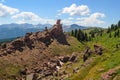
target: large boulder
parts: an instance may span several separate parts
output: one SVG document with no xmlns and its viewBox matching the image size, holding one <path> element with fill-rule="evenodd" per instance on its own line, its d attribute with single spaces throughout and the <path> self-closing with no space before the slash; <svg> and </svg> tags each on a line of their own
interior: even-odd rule
<svg viewBox="0 0 120 80">
<path fill-rule="evenodd" d="M 83 53 L 83 61 L 85 62 L 91 54 L 92 52 L 90 48 L 91 47 L 86 47 L 86 48 Z"/>
<path fill-rule="evenodd" d="M 1 44 L 1 47 L 2 49 L 6 48 L 6 43 L 2 43 L 4 44 Z"/>
<path fill-rule="evenodd" d="M 61 57 L 60 60 L 61 62 L 65 63 L 69 61 L 70 57 L 71 56 L 63 56 L 65 57 Z"/>
<path fill-rule="evenodd" d="M 69 61 L 74 62 L 78 61 L 77 60 L 77 54 L 74 52 L 71 56 L 69 60 Z"/>
<path fill-rule="evenodd" d="M 83 53 L 88 55 L 89 56 L 90 56 L 92 52 L 90 48 L 91 47 L 86 47 L 86 48 Z"/>
<path fill-rule="evenodd" d="M 12 42 L 12 45 L 16 48 L 17 48 L 25 46 L 24 41 L 20 40 L 16 40 Z"/>
<path fill-rule="evenodd" d="M 94 49 L 95 53 L 99 54 L 100 55 L 104 54 L 103 53 L 103 48 L 101 46 L 95 45 L 94 44 Z"/>
</svg>

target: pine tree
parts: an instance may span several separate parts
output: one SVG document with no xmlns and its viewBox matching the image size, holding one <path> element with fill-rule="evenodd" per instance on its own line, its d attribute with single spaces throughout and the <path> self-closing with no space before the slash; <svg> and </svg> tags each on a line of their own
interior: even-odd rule
<svg viewBox="0 0 120 80">
<path fill-rule="evenodd" d="M 91 34 L 92 39 L 93 38 L 95 37 L 95 33 L 93 31 Z"/>
<path fill-rule="evenodd" d="M 71 31 L 71 36 L 74 36 L 74 30 Z"/>
<path fill-rule="evenodd" d="M 120 29 L 120 19 L 118 22 L 118 26 Z"/>
<path fill-rule="evenodd" d="M 118 27 L 117 25 L 114 25 L 114 29 L 115 31 L 119 28 Z"/>
<path fill-rule="evenodd" d="M 77 33 L 77 38 L 80 42 L 80 35 L 81 34 Z"/>
<path fill-rule="evenodd" d="M 116 31 L 115 30 L 114 37 L 118 36 L 117 35 Z"/>
<path fill-rule="evenodd" d="M 111 30 L 114 30 L 115 25 L 113 23 L 111 26 Z"/>
<path fill-rule="evenodd" d="M 107 33 L 110 33 L 111 30 L 108 26 Z"/>
<path fill-rule="evenodd" d="M 116 33 L 116 36 L 120 37 L 119 36 L 119 32 L 120 34 L 119 30 L 119 28 Z"/>
<path fill-rule="evenodd" d="M 74 33 L 74 37 L 77 37 L 77 29 L 75 29 Z"/>
<path fill-rule="evenodd" d="M 85 41 L 88 41 L 88 36 L 86 32 L 85 35 Z"/>
<path fill-rule="evenodd" d="M 100 33 L 100 36 L 102 36 L 102 30 Z"/>
<path fill-rule="evenodd" d="M 113 37 L 112 36 L 111 33 L 110 31 L 109 38 Z"/>
</svg>

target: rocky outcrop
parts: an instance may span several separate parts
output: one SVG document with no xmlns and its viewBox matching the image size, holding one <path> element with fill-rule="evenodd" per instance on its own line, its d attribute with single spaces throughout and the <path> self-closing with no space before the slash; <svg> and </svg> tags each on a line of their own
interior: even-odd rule
<svg viewBox="0 0 120 80">
<path fill-rule="evenodd" d="M 92 52 L 90 48 L 91 47 L 86 47 L 86 48 L 83 53 L 83 61 L 85 62 L 91 54 Z"/>
<path fill-rule="evenodd" d="M 103 48 L 102 47 L 98 45 L 94 45 L 94 51 L 91 50 L 90 47 L 86 47 L 86 48 L 83 52 L 83 60 L 84 62 L 89 58 L 92 53 L 99 54 L 97 55 L 102 55 L 103 53 Z"/>
<path fill-rule="evenodd" d="M 101 76 L 102 80 L 117 80 L 119 79 L 115 79 L 118 73 L 119 72 L 116 72 L 120 70 L 120 66 L 116 67 L 112 69 L 109 70 Z"/>
<path fill-rule="evenodd" d="M 33 32 L 27 33 L 26 33 L 24 37 L 19 38 L 9 43 L 5 43 L 1 44 L 0 51 L 0 56 L 4 56 L 8 54 L 15 53 L 17 51 L 22 52 L 27 48 L 29 48 L 31 50 L 35 48 L 36 47 L 36 43 L 40 44 L 44 44 L 47 48 L 53 41 L 53 40 L 57 40 L 59 43 L 64 44 L 68 44 L 66 40 L 66 38 L 63 32 L 62 25 L 60 22 L 60 20 L 57 20 L 56 24 L 50 29 L 48 30 L 46 27 L 45 30 L 43 32 L 37 31 L 39 32 L 31 33 Z M 44 51 L 43 49 L 42 51 Z M 42 48 L 42 45 L 41 46 Z"/>
<path fill-rule="evenodd" d="M 78 53 L 73 52 L 71 56 L 70 57 L 69 61 L 72 62 L 77 62 L 78 60 Z"/>
<path fill-rule="evenodd" d="M 103 53 L 103 48 L 101 46 L 95 45 L 94 46 L 94 52 L 97 54 L 102 55 Z"/>
</svg>

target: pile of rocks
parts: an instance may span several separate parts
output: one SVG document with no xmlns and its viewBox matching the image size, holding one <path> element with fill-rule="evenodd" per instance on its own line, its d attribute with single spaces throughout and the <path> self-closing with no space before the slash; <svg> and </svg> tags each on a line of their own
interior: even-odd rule
<svg viewBox="0 0 120 80">
<path fill-rule="evenodd" d="M 29 70 L 26 68 L 20 71 L 20 73 L 23 79 L 24 78 L 26 79 L 24 80 L 28 80 L 29 79 L 30 80 L 30 77 L 29 78 L 30 74 L 32 76 L 31 79 L 32 80 L 40 80 L 38 79 L 43 80 L 41 79 L 46 78 L 51 76 L 52 77 L 56 76 L 56 78 L 59 74 L 58 71 L 60 70 L 63 65 L 64 64 L 68 62 L 76 62 L 77 60 L 77 55 L 78 54 L 74 53 L 70 56 L 63 56 L 58 58 L 58 57 L 53 58 L 55 59 L 51 59 L 47 62 L 44 62 L 42 66 L 38 68 L 34 68 L 31 73 L 30 70 Z M 50 80 L 50 78 L 48 79 Z"/>
</svg>

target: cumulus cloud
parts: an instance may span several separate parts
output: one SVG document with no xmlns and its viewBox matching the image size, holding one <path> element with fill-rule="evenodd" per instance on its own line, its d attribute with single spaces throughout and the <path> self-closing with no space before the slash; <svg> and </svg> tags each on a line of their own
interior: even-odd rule
<svg viewBox="0 0 120 80">
<path fill-rule="evenodd" d="M 20 13 L 13 16 L 12 15 L 12 19 L 20 19 L 28 21 L 39 21 L 40 19 L 41 18 L 37 15 L 31 12 L 22 12 Z"/>
<path fill-rule="evenodd" d="M 99 19 L 106 17 L 105 16 L 105 14 L 101 13 L 94 13 L 89 16 L 90 17 L 77 18 L 77 20 L 76 24 L 80 24 L 86 26 L 96 26 L 106 23 L 103 21 Z"/>
<path fill-rule="evenodd" d="M 0 17 L 5 17 L 9 15 L 12 15 L 19 12 L 19 10 L 15 8 L 10 7 L 2 4 L 1 2 L 0 5 Z"/>
<path fill-rule="evenodd" d="M 76 4 L 72 4 L 71 6 L 63 8 L 61 13 L 64 14 L 66 13 L 70 15 L 71 16 L 75 15 L 80 16 L 90 15 L 89 14 L 90 11 L 87 5 L 83 5 L 77 6 Z"/>
<path fill-rule="evenodd" d="M 40 23 L 43 24 L 55 24 L 56 20 L 47 18 L 41 18 Z"/>
<path fill-rule="evenodd" d="M 27 23 L 38 23 L 45 24 L 49 23 L 50 24 L 54 24 L 55 22 L 55 20 L 54 19 L 44 18 L 39 17 L 38 15 L 32 12 L 22 12 L 20 13 L 13 16 L 12 15 L 12 19 L 17 19 L 18 21 L 16 22 L 20 24 Z"/>
<path fill-rule="evenodd" d="M 73 21 L 68 19 L 64 19 L 63 18 L 62 23 L 68 25 L 73 24 Z"/>
<path fill-rule="evenodd" d="M 73 17 L 69 17 L 68 20 L 73 20 L 74 18 Z"/>
</svg>

